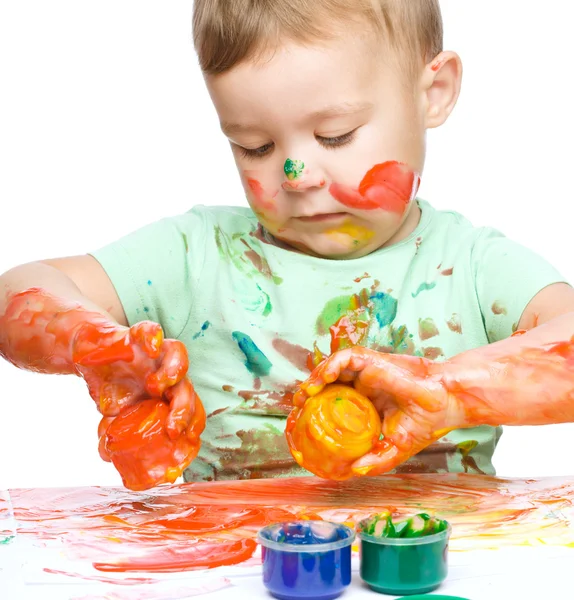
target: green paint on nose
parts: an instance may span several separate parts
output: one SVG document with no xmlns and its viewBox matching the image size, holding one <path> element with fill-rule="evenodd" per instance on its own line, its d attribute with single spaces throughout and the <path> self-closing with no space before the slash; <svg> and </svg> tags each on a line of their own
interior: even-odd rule
<svg viewBox="0 0 574 600">
<path fill-rule="evenodd" d="M 294 160 L 287 158 L 284 165 L 284 171 L 287 178 L 292 181 L 299 178 L 302 174 L 303 170 L 305 166 L 303 161 L 298 160 Z"/>
</svg>

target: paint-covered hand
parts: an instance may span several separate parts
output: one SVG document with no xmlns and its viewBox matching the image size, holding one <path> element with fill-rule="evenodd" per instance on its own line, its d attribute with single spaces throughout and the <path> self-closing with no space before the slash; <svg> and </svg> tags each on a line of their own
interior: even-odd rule
<svg viewBox="0 0 574 600">
<path fill-rule="evenodd" d="M 355 347 L 335 353 L 314 370 L 308 380 L 301 384 L 294 397 L 295 406 L 302 406 L 307 400 L 320 392 L 327 385 L 337 381 L 353 384 L 356 390 L 371 400 L 382 419 L 382 438 L 373 450 L 354 462 L 352 468 L 354 475 L 376 475 L 390 471 L 453 429 L 468 426 L 464 409 L 461 402 L 447 390 L 442 381 L 442 365 L 425 359 L 405 355 L 385 354 L 362 347 Z"/>
<path fill-rule="evenodd" d="M 89 392 L 103 416 L 99 429 L 100 453 L 105 460 L 114 460 L 105 442 L 108 429 L 114 420 L 121 421 L 124 414 L 145 400 L 151 398 L 166 405 L 162 412 L 161 428 L 168 439 L 174 441 L 174 452 L 170 460 L 180 469 L 185 456 L 190 456 L 191 451 L 181 452 L 182 436 L 199 448 L 199 437 L 205 425 L 205 411 L 186 376 L 189 361 L 185 346 L 177 340 L 164 339 L 160 324 L 147 321 L 126 328 L 102 313 L 86 309 L 79 303 L 57 297 L 39 288 L 32 288 L 10 297 L 5 313 L 0 319 L 0 355 L 20 368 L 46 373 L 73 374 L 83 377 L 88 384 Z M 154 476 L 145 479 L 149 473 L 141 473 L 145 480 L 159 479 L 166 459 L 155 465 L 152 452 L 146 467 Z M 114 427 L 116 433 L 122 430 L 118 422 Z M 149 427 L 158 425 L 149 421 L 144 424 Z"/>
<path fill-rule="evenodd" d="M 161 325 L 148 321 L 140 322 L 128 328 L 100 319 L 86 321 L 79 329 L 72 342 L 72 359 L 77 372 L 85 379 L 92 397 L 96 403 L 100 412 L 106 417 L 116 417 L 121 410 L 145 398 L 168 398 L 172 407 L 167 429 L 176 437 L 188 426 L 191 418 L 190 407 L 181 384 L 187 372 L 189 363 L 186 348 L 180 341 L 164 339 Z"/>
</svg>

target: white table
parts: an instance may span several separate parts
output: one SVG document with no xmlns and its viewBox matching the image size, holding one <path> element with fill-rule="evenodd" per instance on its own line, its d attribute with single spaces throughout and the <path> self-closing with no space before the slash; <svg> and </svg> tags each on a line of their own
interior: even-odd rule
<svg viewBox="0 0 574 600">
<path fill-rule="evenodd" d="M 434 593 L 455 595 L 474 600 L 557 598 L 574 598 L 574 546 L 574 510 L 572 506 L 574 478 L 523 481 L 449 475 L 443 476 L 387 477 L 381 482 L 338 484 L 319 482 L 311 478 L 278 482 L 236 482 L 229 484 L 197 484 L 160 491 L 160 500 L 175 498 L 175 506 L 182 507 L 181 498 L 188 498 L 192 504 L 219 505 L 260 505 L 270 488 L 277 485 L 278 505 L 287 506 L 281 496 L 285 490 L 298 491 L 297 506 L 313 510 L 322 516 L 338 518 L 360 496 L 366 501 L 361 510 L 373 508 L 373 498 L 381 494 L 380 508 L 389 504 L 405 512 L 422 501 L 428 508 L 439 510 L 442 515 L 462 501 L 469 503 L 469 509 L 449 516 L 453 529 L 448 580 Z M 179 600 L 204 596 L 208 600 L 270 597 L 264 588 L 257 556 L 250 565 L 169 574 L 145 573 L 110 574 L 93 571 L 88 556 L 83 560 L 66 552 L 70 541 L 61 544 L 59 539 L 46 540 L 29 532 L 30 520 L 25 514 L 36 507 L 36 492 L 16 490 L 12 497 L 20 533 L 9 543 L 0 545 L 0 600 L 95 600 Z M 59 520 L 59 507 L 47 491 L 38 491 L 38 497 L 53 503 L 55 521 L 49 520 L 49 506 L 37 501 L 42 517 L 34 526 L 43 533 L 57 531 L 52 524 L 72 521 Z M 375 594 L 360 581 L 358 556 L 353 558 L 353 582 L 341 598 L 394 598 Z M 84 515 L 76 520 L 74 540 L 92 535 L 90 520 Z M 114 491 L 114 497 L 123 507 L 139 499 L 149 499 L 149 495 Z M 99 488 L 90 488 L 86 493 L 100 495 Z M 405 490 L 412 489 L 413 497 L 405 499 Z M 152 582 L 140 583 L 137 578 L 150 578 Z M 319 489 L 321 498 L 313 500 Z"/>
</svg>

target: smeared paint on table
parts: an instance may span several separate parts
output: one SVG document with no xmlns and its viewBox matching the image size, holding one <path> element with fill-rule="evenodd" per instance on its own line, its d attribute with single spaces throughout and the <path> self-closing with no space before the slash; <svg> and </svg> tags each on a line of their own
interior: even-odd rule
<svg viewBox="0 0 574 600">
<path fill-rule="evenodd" d="M 508 480 L 465 474 L 441 475 L 397 475 L 337 482 L 308 478 L 186 484 L 157 488 L 149 493 L 102 487 L 11 490 L 11 496 L 18 527 L 18 535 L 46 548 L 55 547 L 69 559 L 93 566 L 94 573 L 135 572 L 160 573 L 229 565 L 251 566 L 260 564 L 259 553 L 254 540 L 257 529 L 268 523 L 297 518 L 319 518 L 352 524 L 374 512 L 389 509 L 396 518 L 425 510 L 446 519 L 453 524 L 451 551 L 490 549 L 512 546 L 544 545 L 574 547 L 573 505 L 574 478 L 557 478 L 537 480 Z"/>
</svg>

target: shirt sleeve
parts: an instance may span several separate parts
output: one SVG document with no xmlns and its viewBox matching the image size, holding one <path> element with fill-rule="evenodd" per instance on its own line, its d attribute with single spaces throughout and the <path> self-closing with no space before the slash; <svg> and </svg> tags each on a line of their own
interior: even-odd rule
<svg viewBox="0 0 574 600">
<path fill-rule="evenodd" d="M 546 260 L 531 250 L 509 239 L 494 229 L 484 228 L 473 246 L 472 259 L 476 291 L 482 314 L 486 333 L 490 343 L 507 338 L 515 331 L 525 309 L 532 299 L 543 289 L 552 284 L 566 282 L 565 278 Z"/>
<path fill-rule="evenodd" d="M 196 208 L 180 216 L 164 219 L 144 227 L 90 254 L 102 265 L 115 287 L 130 325 L 145 320 L 150 320 L 161 324 L 167 338 L 178 338 L 187 323 L 205 256 L 206 221 L 204 212 Z"/>
</svg>

